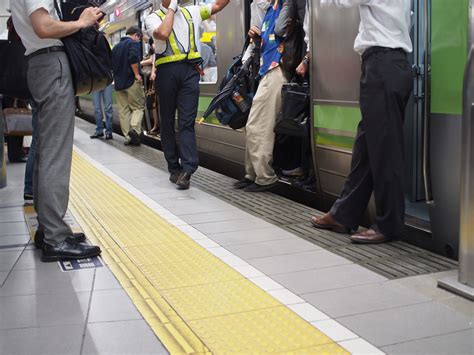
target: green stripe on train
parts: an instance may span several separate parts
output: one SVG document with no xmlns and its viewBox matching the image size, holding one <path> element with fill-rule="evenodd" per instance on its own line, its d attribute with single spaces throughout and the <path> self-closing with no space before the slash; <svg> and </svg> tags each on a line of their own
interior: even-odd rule
<svg viewBox="0 0 474 355">
<path fill-rule="evenodd" d="M 357 107 L 326 105 L 314 105 L 314 112 L 315 143 L 318 145 L 346 149 L 351 150 L 354 142 L 354 139 L 361 116 L 360 109 Z"/>
<path fill-rule="evenodd" d="M 432 0 L 432 25 L 431 44 L 432 48 L 431 53 L 431 113 L 452 114 L 458 115 L 462 114 L 462 98 L 463 80 L 464 72 L 467 56 L 469 4 L 469 0 L 458 0 L 454 1 L 440 0 Z"/>
</svg>

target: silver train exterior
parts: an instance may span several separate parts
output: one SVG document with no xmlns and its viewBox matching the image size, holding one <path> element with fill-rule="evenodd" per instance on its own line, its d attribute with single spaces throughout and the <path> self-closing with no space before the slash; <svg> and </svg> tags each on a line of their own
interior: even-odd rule
<svg viewBox="0 0 474 355">
<path fill-rule="evenodd" d="M 414 0 L 412 36 L 414 51 L 410 56 L 414 72 L 414 91 L 406 113 L 405 125 L 406 193 L 407 209 L 406 213 L 407 241 L 457 259 L 459 238 L 462 122 L 463 99 L 474 78 L 465 78 L 468 50 L 473 44 L 473 0 L 456 0 L 446 6 L 446 0 Z M 353 51 L 353 42 L 358 30 L 359 16 L 357 9 L 322 9 L 317 1 L 311 1 L 311 64 L 310 70 L 312 94 L 312 149 L 314 166 L 317 173 L 317 191 L 314 196 L 322 210 L 328 209 L 340 193 L 345 179 L 349 172 L 353 144 L 360 113 L 358 101 L 361 58 Z M 234 0 L 216 18 L 216 39 L 218 74 L 217 83 L 202 83 L 199 111 L 203 112 L 216 92 L 218 83 L 235 56 L 239 53 L 249 26 L 250 0 Z M 213 116 L 196 125 L 199 150 L 229 163 L 244 166 L 245 133 L 221 126 Z M 104 27 L 112 43 L 116 43 L 129 25 L 143 25 L 143 20 L 152 9 L 159 5 L 159 1 L 130 0 L 118 2 L 108 2 L 104 10 L 108 13 L 109 21 Z M 367 216 L 373 216 L 373 202 Z M 200 3 L 197 1 L 181 1 L 186 4 Z"/>
</svg>

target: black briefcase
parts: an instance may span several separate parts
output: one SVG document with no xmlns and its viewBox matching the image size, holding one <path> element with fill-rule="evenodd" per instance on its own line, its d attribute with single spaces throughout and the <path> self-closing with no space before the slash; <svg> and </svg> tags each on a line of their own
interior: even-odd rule
<svg viewBox="0 0 474 355">
<path fill-rule="evenodd" d="M 282 107 L 280 115 L 277 119 L 274 130 L 274 133 L 298 137 L 306 137 L 308 133 L 308 120 L 310 120 L 310 89 L 308 83 L 303 83 L 291 82 L 283 85 L 281 93 L 282 97 Z"/>
</svg>

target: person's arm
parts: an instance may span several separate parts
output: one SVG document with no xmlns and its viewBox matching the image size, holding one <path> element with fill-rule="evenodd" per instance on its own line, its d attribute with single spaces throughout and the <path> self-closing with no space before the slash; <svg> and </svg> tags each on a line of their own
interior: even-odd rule
<svg viewBox="0 0 474 355">
<path fill-rule="evenodd" d="M 154 53 L 152 56 L 152 70 L 150 75 L 150 79 L 151 81 L 155 81 L 156 77 L 156 66 L 155 62 L 156 58 L 156 54 Z"/>
<path fill-rule="evenodd" d="M 374 0 L 321 0 L 321 5 L 322 7 L 335 6 L 342 8 L 352 7 L 362 5 L 370 3 L 370 2 Z"/>
<path fill-rule="evenodd" d="M 213 15 L 219 12 L 223 9 L 229 4 L 230 0 L 216 0 L 212 5 L 211 11 L 210 15 Z M 204 17 L 203 20 L 205 20 Z"/>
<path fill-rule="evenodd" d="M 172 31 L 174 23 L 174 16 L 178 8 L 178 4 L 177 0 L 171 0 L 168 10 L 165 17 L 159 26 L 156 27 L 153 31 L 153 37 L 158 40 L 167 41 Z"/>
<path fill-rule="evenodd" d="M 135 80 L 141 82 L 142 78 L 140 74 L 139 68 L 141 57 L 140 53 L 141 49 L 140 43 L 137 42 L 130 45 L 129 52 L 129 60 L 131 68 L 134 74 Z"/>
<path fill-rule="evenodd" d="M 292 20 L 296 15 L 293 10 L 294 9 L 293 0 L 289 0 L 284 2 L 284 3 L 275 24 L 275 35 L 285 38 L 288 34 L 288 30 Z"/>
<path fill-rule="evenodd" d="M 31 22 L 34 31 L 39 38 L 53 38 L 60 39 L 68 36 L 80 30 L 80 29 L 96 25 L 98 20 L 102 15 L 101 9 L 90 7 L 84 10 L 77 21 L 65 22 L 59 21 L 52 18 L 47 10 L 43 8 L 40 8 L 34 11 L 30 15 Z"/>
</svg>

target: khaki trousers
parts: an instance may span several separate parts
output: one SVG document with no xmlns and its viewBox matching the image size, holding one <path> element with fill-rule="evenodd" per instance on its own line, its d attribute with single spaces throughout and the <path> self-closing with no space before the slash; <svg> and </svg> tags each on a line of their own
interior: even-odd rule
<svg viewBox="0 0 474 355">
<path fill-rule="evenodd" d="M 122 132 L 126 140 L 130 140 L 128 134 L 131 129 L 135 130 L 139 135 L 142 131 L 142 122 L 144 114 L 145 95 L 141 82 L 135 81 L 133 85 L 127 89 L 116 92 L 119 111 L 120 123 Z"/>
<path fill-rule="evenodd" d="M 248 121 L 245 128 L 246 138 L 246 153 L 245 162 L 246 178 L 260 185 L 268 185 L 277 181 L 278 179 L 272 166 L 275 135 L 274 128 L 277 116 L 281 110 L 281 91 L 282 85 L 289 82 L 279 66 L 266 74 L 261 80 L 254 98 Z"/>
</svg>

